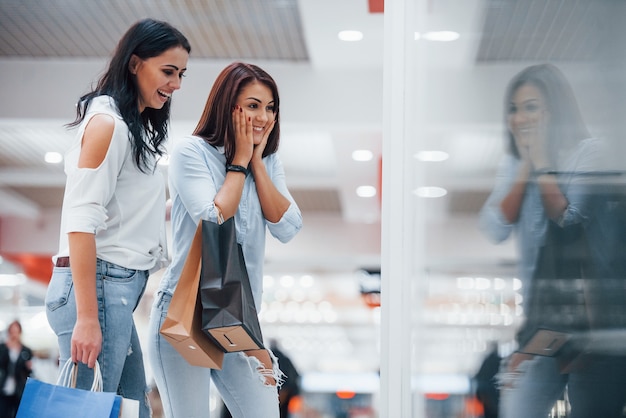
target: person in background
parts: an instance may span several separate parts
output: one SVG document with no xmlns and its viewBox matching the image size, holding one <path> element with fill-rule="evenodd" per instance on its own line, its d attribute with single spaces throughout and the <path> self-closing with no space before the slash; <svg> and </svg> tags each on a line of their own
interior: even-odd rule
<svg viewBox="0 0 626 418">
<path fill-rule="evenodd" d="M 280 418 L 290 418 L 289 405 L 292 399 L 300 394 L 300 389 L 301 377 L 297 369 L 289 357 L 280 349 L 276 340 L 270 340 L 270 348 L 277 358 L 281 371 L 285 374 L 284 382 L 279 389 Z"/>
<path fill-rule="evenodd" d="M 287 189 L 283 167 L 277 152 L 280 138 L 279 97 L 277 85 L 269 74 L 257 66 L 236 61 L 227 66 L 218 76 L 209 94 L 204 110 L 193 134 L 176 142 L 171 154 L 169 170 L 170 194 L 173 203 L 172 212 L 173 255 L 171 264 L 163 276 L 151 312 L 149 357 L 167 418 L 208 417 L 210 383 L 212 379 L 232 416 L 236 418 L 279 418 L 278 388 L 282 380 L 273 352 L 265 349 L 225 354 L 221 370 L 191 366 L 159 333 L 198 225 L 202 219 L 217 223 L 220 215 L 226 220 L 234 216 L 238 243 L 241 244 L 256 308 L 260 310 L 263 285 L 263 265 L 267 230 L 283 243 L 291 240 L 302 227 L 301 211 Z"/>
<path fill-rule="evenodd" d="M 15 320 L 8 325 L 7 332 L 7 337 L 6 341 L 0 344 L 0 418 L 15 418 L 18 408 L 27 379 L 32 373 L 32 362 L 33 354 L 31 349 L 23 344 L 21 340 L 22 331 L 22 327 L 19 321 Z"/>
<path fill-rule="evenodd" d="M 497 342 L 492 342 L 489 346 L 489 350 L 487 355 L 483 360 L 479 369 L 474 378 L 476 396 L 483 406 L 483 414 L 484 418 L 498 418 L 499 398 L 499 390 L 497 386 L 496 377 L 500 367 L 501 358 L 500 356 Z"/>
<path fill-rule="evenodd" d="M 181 85 L 191 47 L 184 35 L 168 23 L 152 19 L 144 19 L 133 24 L 120 40 L 106 70 L 93 90 L 81 97 L 77 107 L 77 117 L 69 126 L 79 128 L 65 159 L 66 184 L 62 212 L 59 251 L 53 258 L 55 265 L 45 300 L 48 321 L 58 338 L 61 365 L 70 358 L 79 365 L 77 388 L 89 389 L 93 376 L 92 369 L 97 359 L 102 371 L 104 392 L 116 392 L 126 398 L 140 400 L 140 418 L 150 417 L 143 357 L 132 314 L 143 294 L 150 271 L 159 269 L 167 259 L 165 236 L 165 181 L 155 165 L 162 154 L 167 137 L 172 95 Z"/>
</svg>

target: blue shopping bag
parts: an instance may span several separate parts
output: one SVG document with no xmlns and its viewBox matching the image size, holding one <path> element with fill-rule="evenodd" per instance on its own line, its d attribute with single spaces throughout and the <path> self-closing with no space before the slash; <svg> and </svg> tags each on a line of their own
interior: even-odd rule
<svg viewBox="0 0 626 418">
<path fill-rule="evenodd" d="M 67 380 L 67 375 L 72 372 L 66 363 L 56 384 L 50 384 L 32 378 L 28 378 L 18 410 L 16 418 L 118 418 L 122 401 L 122 397 L 114 393 L 101 392 L 101 376 L 99 366 L 94 367 L 94 384 L 91 390 L 85 390 L 72 387 L 75 383 L 75 379 Z M 97 381 L 99 378 L 99 387 Z"/>
</svg>

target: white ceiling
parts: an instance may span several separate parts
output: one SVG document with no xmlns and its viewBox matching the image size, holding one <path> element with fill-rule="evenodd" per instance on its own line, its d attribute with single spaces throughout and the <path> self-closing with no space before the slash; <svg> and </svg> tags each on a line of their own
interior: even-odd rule
<svg viewBox="0 0 626 418">
<path fill-rule="evenodd" d="M 380 189 L 374 198 L 357 198 L 355 188 L 362 185 L 377 186 L 383 122 L 383 15 L 368 13 L 367 0 L 190 0 L 85 2 L 81 0 L 3 0 L 0 4 L 0 81 L 3 99 L 0 104 L 0 218 L 3 225 L 0 251 L 24 251 L 6 237 L 9 222 L 47 219 L 60 205 L 64 180 L 62 168 L 43 163 L 45 151 L 64 151 L 70 138 L 62 125 L 73 118 L 73 104 L 103 68 L 110 50 L 125 28 L 142 16 L 162 17 L 180 28 L 193 42 L 188 74 L 173 100 L 172 139 L 190 132 L 201 111 L 212 82 L 225 63 L 240 59 L 260 64 L 274 76 L 280 88 L 283 136 L 280 150 L 291 190 L 304 212 L 305 227 L 299 236 L 286 246 L 269 241 L 267 271 L 279 279 L 288 273 L 299 284 L 303 275 L 314 275 L 319 294 L 305 288 L 297 292 L 333 301 L 341 328 L 292 322 L 268 324 L 270 334 L 285 339 L 300 364 L 310 370 L 370 371 L 376 368 L 378 315 L 365 307 L 358 293 L 359 268 L 380 266 Z M 429 356 L 427 371 L 452 373 L 472 370 L 486 340 L 511 334 L 511 326 L 449 325 L 436 313 L 469 295 L 457 286 L 458 275 L 512 276 L 513 245 L 491 246 L 475 227 L 475 214 L 491 187 L 495 167 L 502 152 L 501 99 L 507 80 L 529 62 L 544 60 L 559 61 L 586 100 L 581 106 L 600 127 L 603 113 L 596 105 L 601 100 L 589 75 L 594 69 L 591 60 L 604 51 L 584 27 L 596 27 L 598 20 L 610 21 L 610 1 L 478 0 L 428 0 L 421 32 L 452 29 L 462 34 L 458 41 L 447 43 L 416 41 L 416 48 L 424 48 L 430 60 L 420 97 L 428 97 L 428 110 L 419 119 L 428 123 L 411 154 L 424 150 L 444 150 L 451 156 L 444 163 L 422 163 L 407 155 L 407 160 L 426 173 L 422 184 L 446 187 L 449 193 L 444 199 L 430 200 L 420 206 L 426 210 L 429 270 L 425 275 L 425 291 L 436 295 L 425 314 L 429 328 L 422 341 Z M 340 42 L 336 34 L 343 29 L 360 30 L 365 34 L 361 42 Z M 371 162 L 354 162 L 350 156 L 356 149 L 370 149 L 375 156 Z M 320 361 L 312 353 L 331 346 L 335 340 L 335 356 Z M 293 294 L 277 306 L 285 310 Z"/>
</svg>

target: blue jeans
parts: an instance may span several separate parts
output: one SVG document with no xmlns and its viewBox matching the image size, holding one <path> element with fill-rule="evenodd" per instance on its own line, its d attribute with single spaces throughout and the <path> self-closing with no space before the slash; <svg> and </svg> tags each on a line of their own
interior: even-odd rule
<svg viewBox="0 0 626 418">
<path fill-rule="evenodd" d="M 139 400 L 140 408 L 140 418 L 150 418 L 151 412 L 147 398 L 148 388 L 146 381 L 142 352 L 133 317 L 133 312 L 144 292 L 149 272 L 129 269 L 98 259 L 96 273 L 96 283 L 99 317 L 103 339 L 101 352 L 98 358 L 102 373 L 104 391 L 117 393 L 126 398 Z M 71 356 L 71 341 L 73 329 L 76 322 L 76 305 L 71 271 L 69 267 L 55 267 L 46 295 L 46 309 L 48 321 L 58 338 L 61 365 Z M 93 370 L 80 363 L 77 384 L 78 388 L 89 389 L 93 380 Z"/>
<path fill-rule="evenodd" d="M 258 370 L 259 362 L 256 358 L 247 356 L 243 352 L 225 353 L 222 370 L 192 366 L 160 335 L 159 331 L 167 313 L 171 298 L 167 293 L 160 292 L 152 307 L 150 319 L 150 340 L 148 350 L 148 356 L 161 398 L 165 418 L 208 418 L 210 383 L 212 379 L 233 418 L 279 418 L 279 407 L 277 386 L 265 384 L 265 378 Z M 278 369 L 276 358 L 270 352 L 274 365 L 273 375 L 279 382 L 281 373 Z"/>
<path fill-rule="evenodd" d="M 571 409 L 570 417 L 575 418 L 601 417 L 606 418 L 620 418 L 626 401 L 626 357 L 594 354 L 587 354 L 579 367 L 568 374 L 560 373 L 558 359 L 553 357 L 536 356 L 530 360 L 525 360 L 520 363 L 517 374 L 503 372 L 499 377 L 499 383 L 502 384 L 500 400 L 500 418 L 510 418 L 547 417 L 556 400 L 563 394 L 566 386 Z M 506 370 L 506 360 L 501 367 Z"/>
</svg>

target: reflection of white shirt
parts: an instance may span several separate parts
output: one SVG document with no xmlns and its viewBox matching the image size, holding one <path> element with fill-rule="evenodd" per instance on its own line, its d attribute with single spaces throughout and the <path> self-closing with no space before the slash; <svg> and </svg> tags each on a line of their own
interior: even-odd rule
<svg viewBox="0 0 626 418">
<path fill-rule="evenodd" d="M 72 232 L 96 233 L 97 258 L 131 269 L 146 270 L 161 267 L 162 260 L 166 258 L 165 223 L 165 184 L 162 174 L 157 170 L 148 168 L 146 173 L 141 172 L 135 164 L 127 126 L 119 114 L 113 98 L 107 96 L 100 96 L 93 99 L 80 126 L 74 141 L 65 158 L 65 170 L 67 177 L 62 213 L 59 256 L 69 256 L 67 233 Z M 114 120 L 115 126 L 111 142 L 106 157 L 98 168 L 78 168 L 82 137 L 87 124 L 96 113 L 110 115 Z M 147 166 L 156 166 L 153 158 Z"/>
<path fill-rule="evenodd" d="M 8 374 L 4 384 L 3 391 L 5 395 L 14 395 L 16 387 L 15 374 L 15 368 L 18 358 L 20 354 L 20 350 L 10 349 L 9 354 L 10 363 L 8 368 L 14 372 Z"/>
</svg>

